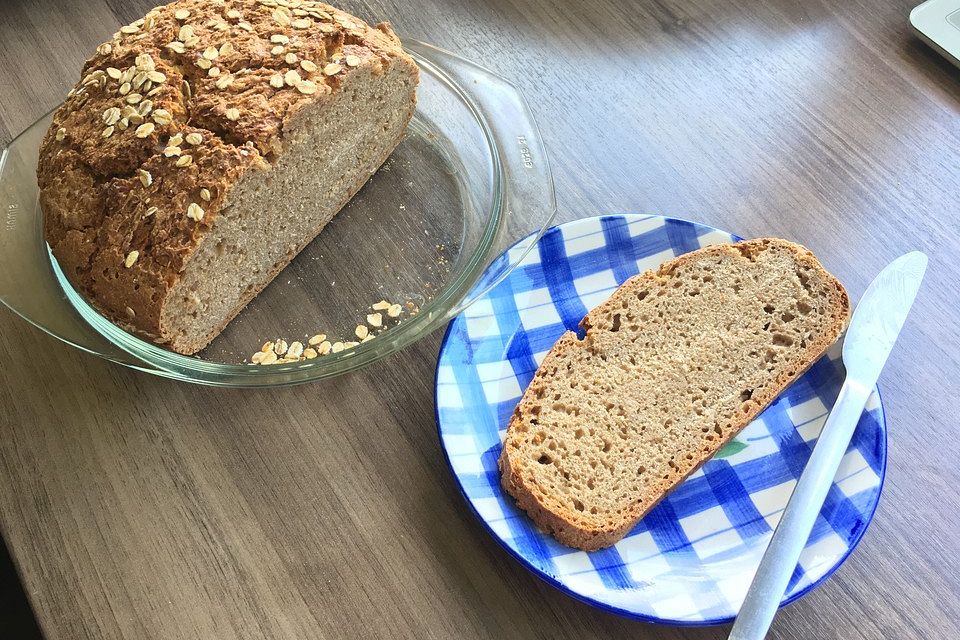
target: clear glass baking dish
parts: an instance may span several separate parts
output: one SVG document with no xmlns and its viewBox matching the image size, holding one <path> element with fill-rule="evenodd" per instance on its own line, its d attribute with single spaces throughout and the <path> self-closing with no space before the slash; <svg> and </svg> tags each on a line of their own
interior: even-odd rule
<svg viewBox="0 0 960 640">
<path fill-rule="evenodd" d="M 510 272 L 553 219 L 556 209 L 552 177 L 539 132 L 524 98 L 510 83 L 478 65 L 423 43 L 404 39 L 405 47 L 422 68 L 417 110 L 408 135 L 385 164 L 331 223 L 208 347 L 194 357 L 176 354 L 126 333 L 93 310 L 64 278 L 44 241 L 36 181 L 37 149 L 52 117 L 45 116 L 16 138 L 0 157 L 0 187 L 4 212 L 0 221 L 0 301 L 35 326 L 80 349 L 133 368 L 181 380 L 220 386 L 277 386 L 317 380 L 346 373 L 394 353 L 446 323 Z M 329 341 L 360 341 L 353 333 L 380 300 L 402 305 L 402 313 L 395 319 L 381 311 L 385 326 L 374 338 L 338 352 L 287 364 L 252 364 L 251 357 L 268 340 L 300 341 L 307 347 L 310 335 L 327 334 Z M 534 230 L 529 243 L 498 260 L 497 268 L 478 282 L 487 266 L 512 242 Z"/>
</svg>

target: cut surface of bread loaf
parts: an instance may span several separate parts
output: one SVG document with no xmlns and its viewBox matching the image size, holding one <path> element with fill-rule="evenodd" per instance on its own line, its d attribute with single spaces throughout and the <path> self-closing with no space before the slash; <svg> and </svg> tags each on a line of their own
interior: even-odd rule
<svg viewBox="0 0 960 640">
<path fill-rule="evenodd" d="M 56 114 L 41 147 L 38 175 L 46 238 L 65 275 L 98 310 L 123 327 L 186 355 L 202 349 L 317 234 L 375 172 L 400 141 L 414 112 L 419 71 L 387 23 L 372 26 L 331 6 L 305 0 L 293 8 L 265 0 L 180 0 L 149 12 L 145 18 L 123 28 L 85 64 L 82 79 Z"/>
<path fill-rule="evenodd" d="M 728 442 L 837 341 L 849 320 L 849 299 L 842 285 L 803 247 L 780 239 L 760 239 L 699 249 L 627 280 L 606 302 L 589 312 L 582 322 L 583 340 L 568 330 L 547 354 L 510 420 L 500 459 L 502 484 L 538 526 L 569 546 L 591 551 L 615 544 L 659 501 Z"/>
</svg>

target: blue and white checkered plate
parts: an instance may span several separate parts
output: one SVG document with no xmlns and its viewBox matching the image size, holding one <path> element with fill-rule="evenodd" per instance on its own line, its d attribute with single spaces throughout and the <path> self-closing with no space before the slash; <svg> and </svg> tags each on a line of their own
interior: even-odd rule
<svg viewBox="0 0 960 640">
<path fill-rule="evenodd" d="M 730 234 L 703 225 L 657 216 L 619 215 L 579 220 L 550 229 L 520 265 L 504 280 L 450 324 L 441 349 L 436 380 L 437 419 L 443 448 L 466 500 L 495 538 L 526 566 L 559 589 L 599 607 L 646 621 L 674 624 L 715 624 L 730 621 L 739 609 L 763 553 L 843 382 L 843 367 L 838 344 L 709 462 L 686 480 L 612 548 L 590 553 L 565 547 L 538 529 L 501 488 L 497 461 L 510 415 L 546 353 L 566 329 L 574 330 L 587 311 L 602 302 L 627 278 L 695 248 L 738 239 Z M 880 396 L 875 388 L 784 597 L 784 605 L 810 591 L 838 568 L 861 539 L 878 503 L 886 461 L 886 431 Z M 491 265 L 490 274 L 507 263 L 506 255 Z M 529 244 L 521 241 L 510 252 Z"/>
</svg>

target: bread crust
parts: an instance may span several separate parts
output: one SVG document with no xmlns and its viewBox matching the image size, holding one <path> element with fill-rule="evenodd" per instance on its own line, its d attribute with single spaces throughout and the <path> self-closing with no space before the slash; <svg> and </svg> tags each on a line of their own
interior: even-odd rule
<svg viewBox="0 0 960 640">
<path fill-rule="evenodd" d="M 419 72 L 387 22 L 372 27 L 357 18 L 323 3 L 304 1 L 292 10 L 269 0 L 182 0 L 151 10 L 145 18 L 123 28 L 84 65 L 82 78 L 56 113 L 40 148 L 38 175 L 45 237 L 68 280 L 97 310 L 124 329 L 184 353 L 192 353 L 206 344 L 173 344 L 174 336 L 160 321 L 168 296 L 213 226 L 234 185 L 249 171 L 267 171 L 284 144 L 284 128 L 303 109 L 333 99 L 353 74 L 371 72 L 378 75 L 399 64 L 415 78 Z M 192 203 L 204 210 L 200 220 L 186 215 Z M 277 80 L 296 70 L 299 79 L 277 85 Z M 189 165 L 177 166 L 182 157 L 189 156 Z M 277 273 L 295 254 L 277 264 Z M 210 340 L 223 329 L 221 325 L 209 335 Z"/>
<path fill-rule="evenodd" d="M 609 547 L 619 541 L 652 509 L 685 479 L 699 468 L 750 423 L 793 382 L 818 360 L 840 336 L 849 322 L 850 312 L 849 298 L 842 284 L 823 267 L 812 253 L 801 245 L 774 238 L 764 238 L 732 244 L 715 245 L 685 254 L 663 264 L 657 270 L 644 272 L 629 279 L 606 301 L 587 314 L 580 325 L 587 332 L 584 341 L 588 343 L 595 328 L 592 320 L 612 311 L 618 303 L 618 294 L 648 286 L 656 286 L 671 276 L 678 266 L 711 254 L 737 254 L 748 257 L 774 246 L 793 252 L 798 262 L 814 270 L 830 283 L 829 304 L 835 315 L 830 327 L 819 339 L 809 343 L 802 357 L 803 366 L 794 371 L 781 371 L 764 393 L 753 395 L 733 421 L 718 425 L 722 431 L 709 452 L 697 452 L 693 461 L 685 468 L 658 483 L 656 499 L 640 506 L 635 502 L 625 507 L 622 517 L 617 522 L 599 526 L 583 526 L 575 512 L 537 485 L 533 476 L 525 472 L 518 439 L 518 427 L 541 401 L 537 399 L 538 392 L 554 372 L 558 361 L 567 350 L 583 348 L 575 333 L 568 331 L 557 342 L 543 361 L 511 417 L 499 462 L 502 486 L 541 529 L 551 534 L 561 543 L 588 551 Z"/>
</svg>

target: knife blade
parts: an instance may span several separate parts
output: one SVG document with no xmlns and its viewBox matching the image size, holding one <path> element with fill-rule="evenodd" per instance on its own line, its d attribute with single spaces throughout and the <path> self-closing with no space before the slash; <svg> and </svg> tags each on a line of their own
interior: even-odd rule
<svg viewBox="0 0 960 640">
<path fill-rule="evenodd" d="M 874 386 L 900 332 L 916 296 L 928 262 L 927 255 L 915 250 L 898 258 L 881 271 L 868 287 L 861 299 L 851 320 L 843 345 L 843 361 L 849 378 L 853 378 L 869 388 Z"/>
<path fill-rule="evenodd" d="M 838 469 L 866 403 L 899 334 L 914 301 L 927 266 L 927 255 L 915 251 L 900 257 L 884 268 L 867 288 L 852 317 L 843 345 L 843 361 L 846 368 L 846 378 L 807 464 L 789 500 L 731 630 L 729 640 L 761 640 L 765 637 Z"/>
</svg>

